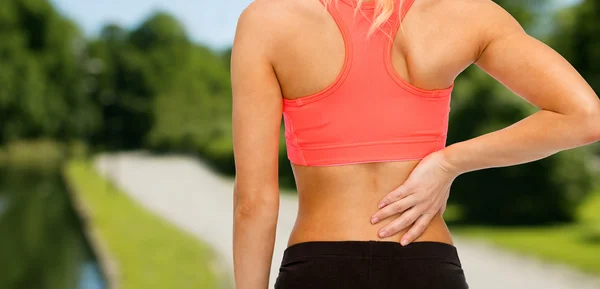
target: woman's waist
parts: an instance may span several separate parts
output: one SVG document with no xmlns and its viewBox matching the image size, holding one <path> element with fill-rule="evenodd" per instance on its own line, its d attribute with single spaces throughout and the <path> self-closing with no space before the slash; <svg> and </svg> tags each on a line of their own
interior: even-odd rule
<svg viewBox="0 0 600 289">
<path fill-rule="evenodd" d="M 385 238 L 378 237 L 378 231 L 389 223 L 397 219 L 401 214 L 393 215 L 375 224 L 370 224 L 370 218 L 374 211 L 363 210 L 357 209 L 353 214 L 348 214 L 341 213 L 339 209 L 331 209 L 329 210 L 321 210 L 299 211 L 294 227 L 288 241 L 288 246 L 301 242 L 312 241 L 323 241 L 328 240 L 332 241 L 353 240 L 372 240 L 400 242 L 401 238 L 412 226 L 412 224 L 398 232 Z M 432 241 L 445 243 L 454 245 L 449 231 L 441 215 L 437 213 L 426 229 L 414 242 L 425 241 Z"/>
</svg>

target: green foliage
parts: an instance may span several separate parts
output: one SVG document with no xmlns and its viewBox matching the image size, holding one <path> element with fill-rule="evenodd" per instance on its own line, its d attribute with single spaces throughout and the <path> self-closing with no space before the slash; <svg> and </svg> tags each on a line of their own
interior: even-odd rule
<svg viewBox="0 0 600 289">
<path fill-rule="evenodd" d="M 228 80 L 228 72 L 223 68 L 219 58 L 205 49 L 198 47 L 193 47 L 192 53 L 173 77 L 174 85 L 157 96 L 155 102 L 155 122 L 149 138 L 151 146 L 169 146 L 173 149 L 187 149 L 191 146 L 201 150 L 207 146 L 213 141 L 220 142 L 224 138 L 231 140 L 231 128 L 230 111 L 231 107 L 230 88 Z"/>
<path fill-rule="evenodd" d="M 129 148 L 146 147 L 159 150 L 194 152 L 204 155 L 218 163 L 232 158 L 230 113 L 231 107 L 229 75 L 222 56 L 204 47 L 190 42 L 181 24 L 169 14 L 157 13 L 146 20 L 137 28 L 129 32 L 115 25 L 107 25 L 101 34 L 101 38 L 90 44 L 90 52 L 102 63 L 103 71 L 98 75 L 97 88 L 94 92 L 102 108 L 105 121 L 105 128 L 95 137 L 109 148 Z"/>
<path fill-rule="evenodd" d="M 597 66 L 600 61 L 600 25 L 598 24 L 600 15 L 600 2 L 592 0 L 585 0 L 581 4 L 565 10 L 555 16 L 555 20 L 558 24 L 558 28 L 551 40 L 551 45 L 557 49 L 581 74 L 592 87 L 596 91 L 600 91 L 600 71 Z"/>
<path fill-rule="evenodd" d="M 152 116 L 151 111 L 151 103 L 157 87 L 161 82 L 157 77 L 152 75 L 157 68 L 135 47 L 131 44 L 129 33 L 115 25 L 108 25 L 103 29 L 100 39 L 90 44 L 90 53 L 99 65 L 100 69 L 96 77 L 97 85 L 92 92 L 101 110 L 104 121 L 103 127 L 95 136 L 96 143 L 104 143 L 107 148 L 129 148 L 141 146 L 143 138 L 150 128 Z"/>
<path fill-rule="evenodd" d="M 66 157 L 69 153 L 68 147 L 51 139 L 41 139 L 34 141 L 29 141 L 19 140 L 10 142 L 0 148 L 0 167 L 2 166 L 24 168 L 41 171 L 46 170 L 53 171 L 60 167 Z"/>
<path fill-rule="evenodd" d="M 164 13 L 157 13 L 148 19 L 141 25 L 131 33 L 130 38 L 132 44 L 139 49 L 153 49 L 157 47 L 166 47 L 175 46 L 188 43 L 188 38 L 182 25 L 171 15 Z"/>
<path fill-rule="evenodd" d="M 85 42 L 75 25 L 59 15 L 46 0 L 5 0 L 0 3 L 0 63 L 0 136 L 0 142 L 23 138 L 40 137 L 51 137 L 61 139 L 72 137 L 87 137 L 87 132 L 97 127 L 99 123 L 99 115 L 87 91 L 87 77 L 85 47 Z"/>
</svg>

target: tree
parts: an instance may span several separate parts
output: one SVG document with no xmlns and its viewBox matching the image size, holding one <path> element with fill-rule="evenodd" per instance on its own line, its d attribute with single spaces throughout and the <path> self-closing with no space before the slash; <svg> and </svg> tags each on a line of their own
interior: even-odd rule
<svg viewBox="0 0 600 289">
<path fill-rule="evenodd" d="M 21 138 L 52 137 L 59 139 L 85 138 L 99 125 L 99 113 L 92 104 L 87 88 L 88 83 L 87 58 L 85 52 L 85 42 L 75 25 L 58 14 L 46 0 L 30 0 L 24 1 L 6 0 L 0 2 L 0 58 L 0 133 L 0 143 Z"/>
<path fill-rule="evenodd" d="M 600 69 L 598 69 L 596 64 L 600 62 L 600 30 L 600 2 L 587 0 L 580 4 L 572 7 L 567 8 L 556 15 L 555 20 L 558 26 L 555 35 L 550 40 L 550 44 L 558 50 L 582 75 L 590 84 L 595 91 L 600 91 Z"/>
</svg>

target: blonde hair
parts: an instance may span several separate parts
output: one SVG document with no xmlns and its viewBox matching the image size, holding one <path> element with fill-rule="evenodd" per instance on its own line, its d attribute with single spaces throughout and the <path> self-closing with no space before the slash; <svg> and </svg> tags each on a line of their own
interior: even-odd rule
<svg viewBox="0 0 600 289">
<path fill-rule="evenodd" d="M 387 22 L 394 11 L 394 9 L 400 10 L 403 5 L 404 0 L 399 0 L 399 7 L 395 7 L 395 0 L 370 0 L 375 2 L 374 19 L 370 28 L 368 32 L 368 36 L 371 36 L 376 30 L 380 29 L 383 24 Z M 357 6 L 355 10 L 355 15 L 360 10 L 361 6 L 365 0 L 349 0 L 352 1 L 357 1 Z M 332 1 L 341 1 L 339 0 L 323 0 L 327 7 Z"/>
</svg>

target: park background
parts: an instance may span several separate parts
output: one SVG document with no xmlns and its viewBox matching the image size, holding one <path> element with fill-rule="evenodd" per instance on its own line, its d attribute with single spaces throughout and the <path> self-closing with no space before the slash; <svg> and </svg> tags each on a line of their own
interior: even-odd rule
<svg viewBox="0 0 600 289">
<path fill-rule="evenodd" d="M 0 289 L 145 288 L 232 288 L 231 273 L 221 249 L 229 248 L 231 239 L 216 238 L 189 215 L 180 221 L 168 217 L 170 210 L 185 211 L 183 207 L 169 208 L 151 204 L 180 204 L 186 200 L 198 200 L 197 207 L 187 207 L 191 211 L 204 211 L 211 217 L 209 191 L 214 191 L 212 181 L 231 181 L 235 173 L 231 137 L 231 86 L 229 76 L 230 48 L 238 16 L 251 1 L 241 0 L 218 1 L 192 0 L 165 1 L 1 0 L 0 5 Z M 562 152 L 529 164 L 471 172 L 457 178 L 453 185 L 446 219 L 453 235 L 469 240 L 477 240 L 546 264 L 556 264 L 593 278 L 600 277 L 600 143 Z M 498 0 L 530 33 L 561 53 L 583 76 L 596 91 L 600 91 L 600 5 L 599 1 Z M 510 125 L 537 110 L 473 65 L 457 78 L 453 96 L 447 145 Z M 173 157 L 211 174 L 208 180 L 189 174 L 172 198 L 165 197 L 169 175 L 157 169 Z M 283 195 L 295 195 L 293 176 L 285 149 L 282 126 L 280 149 L 280 183 Z M 154 191 L 154 202 L 140 202 L 139 190 Z M 210 219 L 229 231 L 232 225 L 228 220 Z M 143 190 L 126 184 L 133 179 L 144 183 Z M 220 198 L 232 198 L 226 184 Z"/>
</svg>

